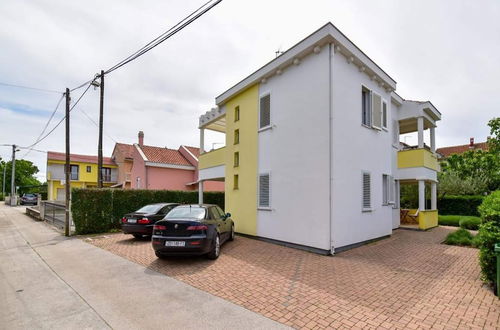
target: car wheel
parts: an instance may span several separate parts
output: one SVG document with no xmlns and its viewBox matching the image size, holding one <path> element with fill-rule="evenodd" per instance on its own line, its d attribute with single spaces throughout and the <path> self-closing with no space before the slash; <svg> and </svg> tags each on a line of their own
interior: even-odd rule
<svg viewBox="0 0 500 330">
<path fill-rule="evenodd" d="M 229 241 L 234 241 L 235 237 L 235 232 L 234 223 L 231 228 L 230 237 L 229 236 Z"/>
<path fill-rule="evenodd" d="M 217 234 L 214 240 L 213 246 L 212 249 L 207 255 L 208 258 L 214 260 L 218 258 L 220 253 L 220 239 L 218 234 Z"/>
<path fill-rule="evenodd" d="M 137 239 L 142 239 L 143 235 L 139 234 L 133 234 L 133 237 Z"/>
</svg>

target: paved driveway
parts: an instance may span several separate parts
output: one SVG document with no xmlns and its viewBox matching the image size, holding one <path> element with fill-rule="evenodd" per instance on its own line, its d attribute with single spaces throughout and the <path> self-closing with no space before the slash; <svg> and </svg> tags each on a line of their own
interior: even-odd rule
<svg viewBox="0 0 500 330">
<path fill-rule="evenodd" d="M 239 237 L 223 246 L 221 257 L 215 262 L 200 258 L 180 258 L 161 260 L 156 258 L 148 241 L 136 241 L 127 235 L 117 234 L 94 238 L 88 242 L 200 289 L 233 302 L 285 324 L 298 328 L 339 328 L 343 327 L 372 328 L 500 328 L 500 300 L 479 280 L 480 272 L 477 261 L 477 249 L 449 246 L 440 244 L 450 229 L 440 227 L 427 232 L 396 230 L 391 238 L 348 251 L 332 257 L 322 256 L 251 239 Z"/>
</svg>

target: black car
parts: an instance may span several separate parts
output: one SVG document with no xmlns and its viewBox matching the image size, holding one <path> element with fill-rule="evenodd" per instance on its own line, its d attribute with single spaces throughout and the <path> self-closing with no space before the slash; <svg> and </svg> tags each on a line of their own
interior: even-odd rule
<svg viewBox="0 0 500 330">
<path fill-rule="evenodd" d="M 127 214 L 123 217 L 121 223 L 122 231 L 126 234 L 132 234 L 136 238 L 141 238 L 145 235 L 151 237 L 154 224 L 158 221 L 162 219 L 173 209 L 180 204 L 174 203 L 158 203 L 145 206 L 132 213 Z"/>
<path fill-rule="evenodd" d="M 217 259 L 220 253 L 220 246 L 225 242 L 229 240 L 234 240 L 235 234 L 234 223 L 229 213 L 225 214 L 221 208 L 215 205 L 203 204 L 197 204 L 193 205 L 185 205 L 179 206 L 174 209 L 162 220 L 156 223 L 153 230 L 152 243 L 156 256 L 160 258 L 171 255 L 206 255 L 210 259 Z"/>
<path fill-rule="evenodd" d="M 38 200 L 38 196 L 35 194 L 27 193 L 29 194 L 23 194 L 23 195 L 20 199 L 20 203 L 21 205 L 30 204 L 34 205 L 37 204 Z"/>
</svg>

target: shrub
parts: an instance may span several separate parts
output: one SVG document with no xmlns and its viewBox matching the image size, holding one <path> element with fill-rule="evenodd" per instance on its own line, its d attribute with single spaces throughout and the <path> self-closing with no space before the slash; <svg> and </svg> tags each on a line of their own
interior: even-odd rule
<svg viewBox="0 0 500 330">
<path fill-rule="evenodd" d="M 455 215 L 439 215 L 438 217 L 438 221 L 439 225 L 460 227 L 459 226 L 459 224 L 461 217 L 462 216 Z"/>
<path fill-rule="evenodd" d="M 461 228 L 449 234 L 448 234 L 444 242 L 446 244 L 450 245 L 467 246 L 471 246 L 473 241 L 474 237 L 468 230 Z"/>
<path fill-rule="evenodd" d="M 459 223 L 459 225 L 461 228 L 473 230 L 478 230 L 481 223 L 481 219 L 478 217 L 474 217 L 470 216 L 468 217 L 461 217 Z"/>
<path fill-rule="evenodd" d="M 163 202 L 184 203 L 197 203 L 198 199 L 198 191 L 143 190 L 100 189 L 72 189 L 72 214 L 77 234 L 86 234 L 106 232 L 111 230 L 120 228 L 120 220 L 124 214 L 132 212 L 147 204 Z M 224 192 L 204 192 L 204 202 L 208 204 L 215 204 L 224 209 Z"/>
<path fill-rule="evenodd" d="M 475 216 L 479 216 L 478 210 L 478 206 L 482 203 L 484 196 L 445 196 L 438 199 L 438 209 L 440 214 L 445 215 L 454 215 Z"/>
<path fill-rule="evenodd" d="M 478 240 L 480 249 L 479 260 L 481 268 L 483 281 L 494 285 L 496 278 L 496 256 L 494 250 L 495 244 L 500 243 L 500 191 L 496 191 L 485 198 L 479 209 L 483 223 L 480 226 L 478 234 Z M 500 283 L 495 284 L 500 286 Z"/>
</svg>

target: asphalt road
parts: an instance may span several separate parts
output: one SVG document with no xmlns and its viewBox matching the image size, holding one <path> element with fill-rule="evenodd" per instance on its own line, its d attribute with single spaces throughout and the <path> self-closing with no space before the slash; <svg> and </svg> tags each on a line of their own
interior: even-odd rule
<svg viewBox="0 0 500 330">
<path fill-rule="evenodd" d="M 192 287 L 86 243 L 77 238 L 65 238 L 49 226 L 23 215 L 24 207 L 11 208 L 0 202 L 0 328 L 11 329 L 196 329 L 280 329 L 284 326 L 251 311 Z"/>
</svg>

